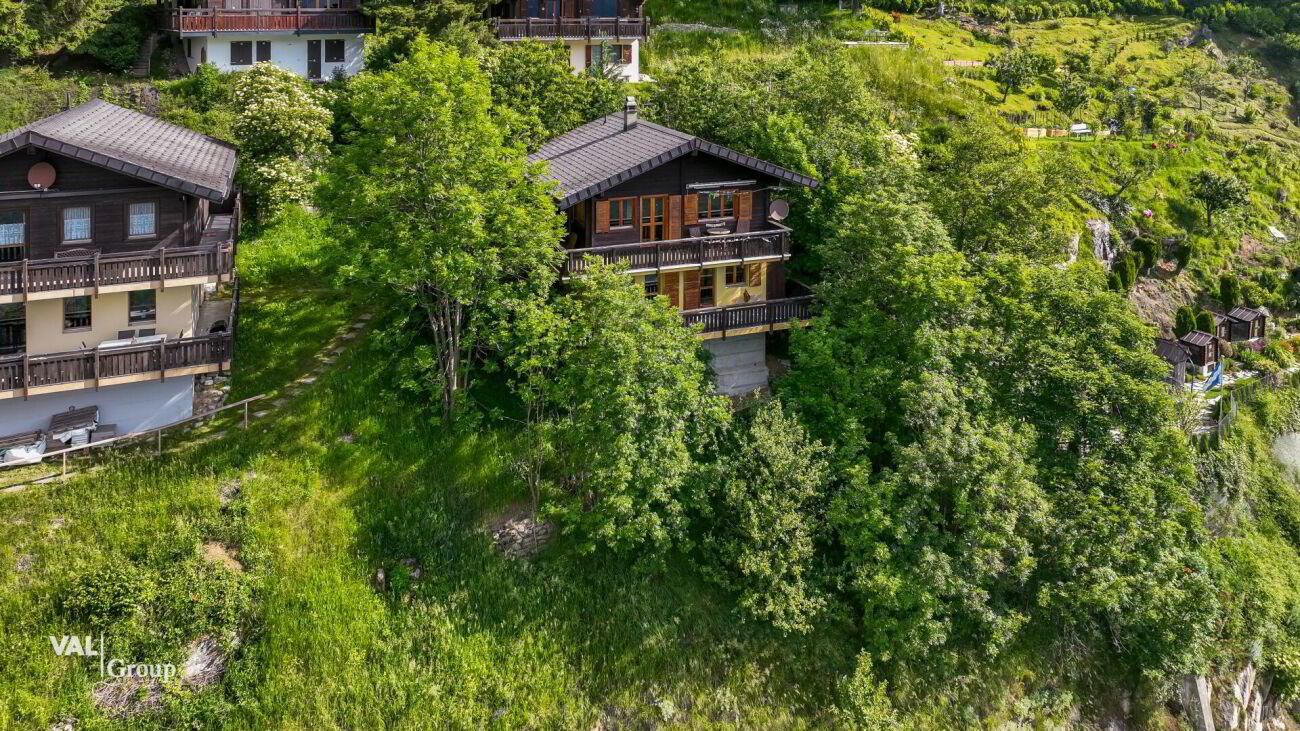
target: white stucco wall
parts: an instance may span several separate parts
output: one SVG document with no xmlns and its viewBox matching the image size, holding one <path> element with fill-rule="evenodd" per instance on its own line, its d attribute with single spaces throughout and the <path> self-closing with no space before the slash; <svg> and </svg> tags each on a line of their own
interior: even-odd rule
<svg viewBox="0 0 1300 731">
<path fill-rule="evenodd" d="M 631 64 L 619 64 L 615 68 L 621 78 L 626 81 L 635 82 L 640 80 L 639 55 L 639 41 L 634 40 L 630 42 L 632 47 Z M 566 43 L 569 49 L 572 67 L 577 72 L 583 72 L 586 67 L 586 49 L 588 45 L 601 46 L 600 42 L 589 43 L 585 41 L 571 41 Z M 610 41 L 611 45 L 626 45 L 626 43 Z"/>
<path fill-rule="evenodd" d="M 271 63 L 306 78 L 307 74 L 307 49 L 309 40 L 319 40 L 322 44 L 322 80 L 328 80 L 338 68 L 350 76 L 362 71 L 363 64 L 364 34 L 321 35 L 311 34 L 264 34 L 201 36 L 181 39 L 182 49 L 190 48 L 187 58 L 191 71 L 204 61 L 203 53 L 206 48 L 206 60 L 222 71 L 248 70 L 251 66 L 230 66 L 230 43 L 237 41 L 251 41 L 254 45 L 253 59 L 256 63 L 256 41 L 271 41 Z M 342 38 L 345 42 L 345 60 L 342 64 L 325 62 L 324 41 Z"/>
<path fill-rule="evenodd" d="M 100 424 L 116 424 L 118 435 L 160 427 L 192 416 L 194 380 L 192 376 L 106 387 L 97 390 L 87 389 L 34 396 L 28 399 L 14 398 L 0 401 L 0 436 L 48 428 L 51 415 L 70 409 L 97 405 L 100 410 Z"/>
</svg>

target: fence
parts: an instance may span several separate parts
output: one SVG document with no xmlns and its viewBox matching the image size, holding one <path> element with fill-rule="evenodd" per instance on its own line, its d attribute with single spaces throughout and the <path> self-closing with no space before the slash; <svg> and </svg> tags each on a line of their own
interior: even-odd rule
<svg viewBox="0 0 1300 731">
<path fill-rule="evenodd" d="M 1261 389 L 1272 391 L 1285 387 L 1300 384 L 1300 370 L 1266 377 L 1262 377 L 1227 391 L 1218 402 L 1218 416 L 1212 428 L 1197 431 L 1192 435 L 1193 441 L 1197 448 L 1202 451 L 1218 447 L 1225 436 L 1229 434 L 1236 419 L 1239 405 L 1253 400 Z"/>
<path fill-rule="evenodd" d="M 191 423 L 209 419 L 220 413 L 239 408 L 243 409 L 242 428 L 247 429 L 250 423 L 250 404 L 267 397 L 263 393 L 231 404 L 227 404 L 199 415 L 189 417 L 166 425 L 82 445 L 70 447 L 44 454 L 44 460 L 56 456 L 61 457 L 61 468 L 60 473 L 12 483 L 0 487 L 1 491 L 58 476 L 66 477 L 68 473 L 68 455 L 77 453 L 86 452 L 97 448 L 118 446 L 152 437 L 155 443 L 156 454 L 161 455 L 163 450 L 163 433 L 167 430 Z"/>
</svg>

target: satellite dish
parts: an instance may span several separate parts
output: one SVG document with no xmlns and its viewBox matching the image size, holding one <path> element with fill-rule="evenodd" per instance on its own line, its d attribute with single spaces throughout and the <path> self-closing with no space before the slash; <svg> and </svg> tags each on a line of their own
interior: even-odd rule
<svg viewBox="0 0 1300 731">
<path fill-rule="evenodd" d="M 769 219 L 779 222 L 788 217 L 789 213 L 789 206 L 788 202 L 782 199 L 775 199 L 770 203 L 769 210 Z"/>
<path fill-rule="evenodd" d="M 28 172 L 27 177 L 28 182 L 34 189 L 41 190 L 49 189 L 55 181 L 56 177 L 56 172 L 53 166 L 47 162 L 39 162 L 31 166 Z"/>
</svg>

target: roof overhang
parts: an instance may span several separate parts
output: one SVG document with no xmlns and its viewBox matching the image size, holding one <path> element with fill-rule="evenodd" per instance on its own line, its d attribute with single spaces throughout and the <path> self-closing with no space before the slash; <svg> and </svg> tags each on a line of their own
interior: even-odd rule
<svg viewBox="0 0 1300 731">
<path fill-rule="evenodd" d="M 581 202 L 597 196 L 623 183 L 690 153 L 701 152 L 765 174 L 787 183 L 815 189 L 820 184 L 817 180 L 762 160 L 698 138 L 693 138 L 680 145 L 601 181 L 562 196 L 558 203 L 560 209 L 565 210 Z"/>
<path fill-rule="evenodd" d="M 96 152 L 60 141 L 30 130 L 26 130 L 0 142 L 0 157 L 28 147 L 37 148 L 82 161 L 134 178 L 179 192 L 204 198 L 220 204 L 228 198 L 233 188 L 235 169 L 233 165 L 222 190 L 200 185 L 169 175 L 155 171 Z"/>
</svg>

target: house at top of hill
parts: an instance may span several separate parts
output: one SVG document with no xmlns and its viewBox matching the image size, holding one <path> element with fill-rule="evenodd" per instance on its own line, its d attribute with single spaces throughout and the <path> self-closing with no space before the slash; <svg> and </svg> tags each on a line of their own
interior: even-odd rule
<svg viewBox="0 0 1300 731">
<path fill-rule="evenodd" d="M 639 57 L 641 42 L 648 37 L 648 19 L 643 16 L 643 0 L 507 0 L 493 4 L 490 11 L 498 39 L 505 41 L 517 41 L 527 39 L 564 43 L 569 52 L 571 66 L 578 73 L 590 68 L 608 69 L 622 79 L 635 82 L 641 80 Z"/>
<path fill-rule="evenodd" d="M 223 71 L 245 70 L 257 62 L 269 62 L 310 80 L 327 80 L 337 73 L 353 75 L 362 69 L 364 36 L 374 31 L 374 22 L 359 11 L 359 0 L 172 0 L 166 11 L 165 28 L 178 36 L 183 56 L 190 71 L 205 63 L 211 63 Z"/>
<path fill-rule="evenodd" d="M 234 302 L 215 297 L 219 284 L 232 282 L 239 209 L 233 182 L 237 157 L 234 147 L 190 130 L 97 99 L 0 135 L 0 435 L 44 430 L 55 416 L 71 410 L 96 423 L 114 423 L 120 434 L 167 424 L 191 416 L 196 376 L 224 371 L 231 363 Z"/>
<path fill-rule="evenodd" d="M 558 183 L 559 207 L 565 213 L 567 226 L 565 276 L 581 276 L 590 256 L 625 268 L 649 296 L 664 296 L 681 311 L 686 323 L 700 326 L 706 347 L 713 353 L 718 391 L 734 396 L 767 385 L 766 347 L 768 334 L 809 318 L 812 298 L 806 289 L 785 278 L 785 263 L 791 255 L 790 230 L 780 222 L 788 216 L 788 205 L 775 194 L 781 187 L 818 185 L 812 178 L 690 135 L 639 119 L 636 101 L 630 97 L 623 111 L 593 121 L 546 143 L 531 159 L 548 163 L 550 176 Z"/>
</svg>

